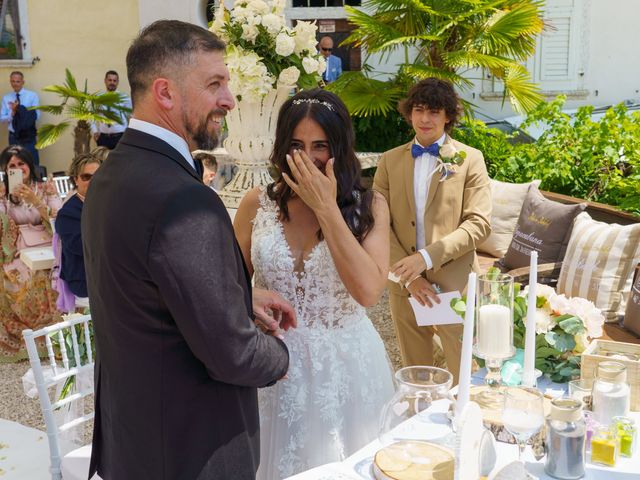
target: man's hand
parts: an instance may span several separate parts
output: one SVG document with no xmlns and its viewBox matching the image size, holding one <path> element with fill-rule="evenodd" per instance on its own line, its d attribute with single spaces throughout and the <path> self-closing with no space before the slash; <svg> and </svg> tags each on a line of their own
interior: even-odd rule
<svg viewBox="0 0 640 480">
<path fill-rule="evenodd" d="M 11 110 L 13 115 L 15 115 L 17 108 L 19 104 L 19 102 L 8 102 L 8 105 L 10 109 Z"/>
<path fill-rule="evenodd" d="M 281 329 L 286 331 L 290 328 L 297 328 L 297 320 L 295 311 L 291 305 L 276 292 L 257 288 L 254 288 L 252 301 L 254 314 L 258 325 L 269 331 L 275 331 Z"/>
<path fill-rule="evenodd" d="M 440 304 L 440 300 L 432 284 L 422 277 L 418 277 L 406 286 L 407 289 L 414 298 L 423 306 L 433 307 L 434 302 Z"/>
<path fill-rule="evenodd" d="M 420 253 L 416 253 L 400 260 L 393 265 L 390 270 L 394 274 L 398 277 L 403 285 L 419 276 L 422 272 L 426 270 L 427 266 L 422 255 Z"/>
</svg>

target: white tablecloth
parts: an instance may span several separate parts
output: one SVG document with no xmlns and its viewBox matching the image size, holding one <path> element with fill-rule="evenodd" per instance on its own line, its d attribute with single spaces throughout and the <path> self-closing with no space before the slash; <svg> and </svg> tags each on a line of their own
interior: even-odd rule
<svg viewBox="0 0 640 480">
<path fill-rule="evenodd" d="M 382 447 L 379 441 L 375 440 L 342 462 L 324 465 L 288 478 L 288 480 L 372 480 L 371 465 L 374 454 Z M 615 468 L 596 465 L 587 462 L 585 480 L 625 480 L 640 479 L 640 448 L 637 448 L 633 458 L 620 457 Z M 442 443 L 450 434 L 450 430 L 445 421 L 445 413 L 448 409 L 448 401 L 438 401 L 428 410 L 419 415 L 419 421 L 426 424 L 429 439 L 437 443 Z M 544 458 L 536 462 L 530 447 L 527 447 L 524 457 L 527 471 L 542 480 L 555 480 L 544 473 Z M 497 442 L 497 467 L 507 465 L 518 458 L 518 449 L 516 445 Z M 542 380 L 538 383 L 541 390 L 550 393 L 562 394 L 562 385 Z M 478 384 L 482 382 L 482 371 L 474 376 L 473 383 Z M 635 412 L 631 414 L 635 421 L 636 425 L 640 425 L 640 412 Z M 418 421 L 415 417 L 404 423 L 409 427 L 411 422 Z M 587 453 L 587 460 L 591 459 Z"/>
</svg>

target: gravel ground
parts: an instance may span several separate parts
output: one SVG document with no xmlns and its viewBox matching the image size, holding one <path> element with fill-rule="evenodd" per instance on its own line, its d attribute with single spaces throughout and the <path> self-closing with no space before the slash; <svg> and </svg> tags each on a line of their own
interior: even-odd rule
<svg viewBox="0 0 640 480">
<path fill-rule="evenodd" d="M 44 420 L 41 413 L 39 402 L 37 398 L 31 399 L 24 394 L 21 378 L 30 367 L 28 360 L 17 363 L 9 364 L 0 364 L 0 418 L 11 420 L 36 429 L 45 430 Z M 388 295 L 386 291 L 378 304 L 368 309 L 368 313 L 385 344 L 390 359 L 395 370 L 399 368 L 401 364 L 400 356 L 396 340 L 388 302 Z M 88 426 L 85 436 L 87 443 L 90 436 Z"/>
</svg>

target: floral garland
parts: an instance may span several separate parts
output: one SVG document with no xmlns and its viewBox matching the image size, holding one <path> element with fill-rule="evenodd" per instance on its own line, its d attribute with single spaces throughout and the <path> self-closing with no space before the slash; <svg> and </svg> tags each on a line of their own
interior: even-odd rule
<svg viewBox="0 0 640 480">
<path fill-rule="evenodd" d="M 232 10 L 227 10 L 222 2 L 216 11 L 210 30 L 227 43 L 226 62 L 231 75 L 230 88 L 239 100 L 258 101 L 274 88 L 283 87 L 306 89 L 317 86 L 326 67 L 325 59 L 316 50 L 316 23 L 298 21 L 293 29 L 286 26 L 284 16 L 285 0 L 240 0 L 235 2 Z"/>
</svg>

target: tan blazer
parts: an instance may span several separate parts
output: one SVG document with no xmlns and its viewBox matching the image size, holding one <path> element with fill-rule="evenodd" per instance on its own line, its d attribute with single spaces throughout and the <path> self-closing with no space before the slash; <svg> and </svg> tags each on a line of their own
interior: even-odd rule
<svg viewBox="0 0 640 480">
<path fill-rule="evenodd" d="M 475 149 L 452 139 L 447 135 L 445 143 L 451 143 L 459 151 L 465 151 L 467 155 L 462 164 L 456 166 L 456 172 L 441 183 L 442 175 L 438 171 L 431 177 L 424 218 L 426 249 L 433 263 L 433 268 L 425 273 L 427 280 L 440 286 L 444 291 L 463 290 L 466 286 L 468 275 L 471 270 L 479 271 L 475 251 L 476 246 L 485 240 L 490 233 L 491 196 L 488 176 L 482 153 Z M 374 189 L 384 195 L 389 206 L 391 219 L 391 265 L 403 258 L 416 252 L 416 209 L 414 195 L 414 160 L 410 154 L 413 141 L 384 153 L 380 160 L 374 180 Z M 390 291 L 408 297 L 408 291 L 394 282 L 389 282 Z"/>
</svg>

